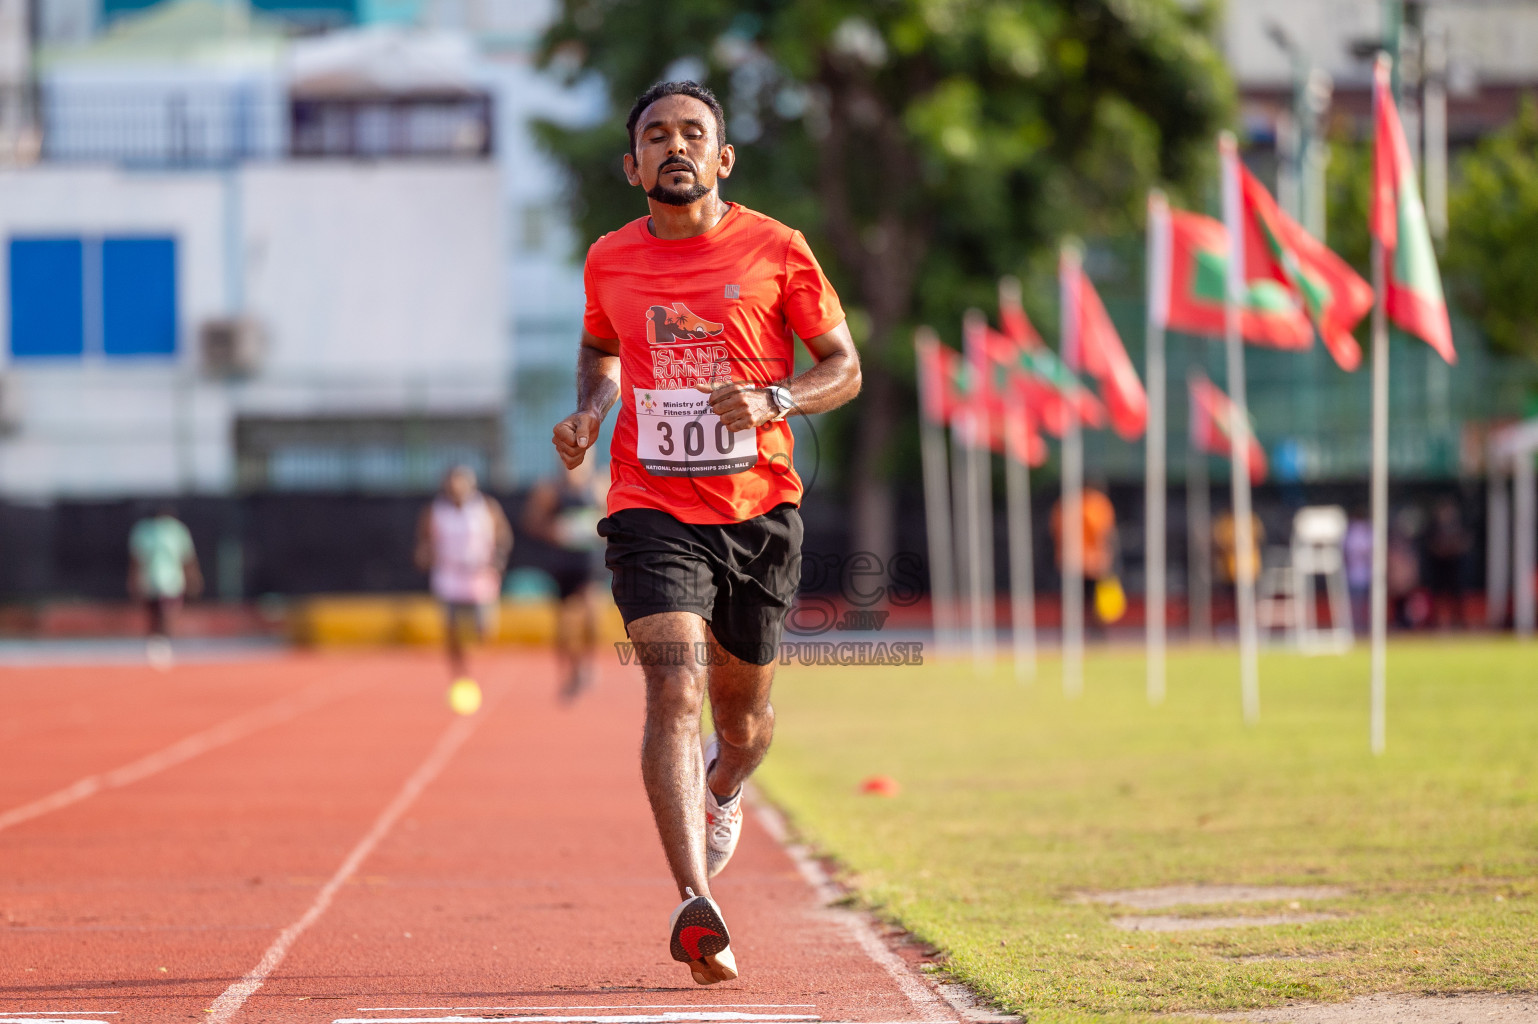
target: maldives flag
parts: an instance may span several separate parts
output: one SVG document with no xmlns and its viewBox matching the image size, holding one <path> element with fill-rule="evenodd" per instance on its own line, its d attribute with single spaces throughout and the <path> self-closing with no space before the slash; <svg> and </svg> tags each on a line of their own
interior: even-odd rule
<svg viewBox="0 0 1538 1024">
<path fill-rule="evenodd" d="M 994 450 L 1033 467 L 1039 467 L 1045 463 L 1048 453 L 1047 447 L 1037 428 L 1036 418 L 1030 411 L 1027 374 L 1017 372 L 1008 372 L 1004 381 L 1002 403 L 993 420 L 995 428 L 990 437 L 990 443 Z"/>
<path fill-rule="evenodd" d="M 1149 203 L 1149 230 L 1153 237 L 1154 265 L 1149 266 L 1151 315 L 1164 326 L 1192 334 L 1221 337 L 1226 330 L 1224 305 L 1228 256 L 1228 232 L 1220 220 L 1171 208 L 1159 198 Z M 1241 336 L 1250 343 L 1288 350 L 1304 350 L 1313 344 L 1314 328 L 1290 288 L 1269 277 L 1247 279 L 1240 321 Z"/>
<path fill-rule="evenodd" d="M 1193 372 L 1188 382 L 1190 405 L 1190 441 L 1195 450 L 1228 457 L 1232 454 L 1229 429 L 1234 406 L 1229 397 L 1199 372 Z M 1252 425 L 1248 431 L 1248 459 L 1251 482 L 1257 484 L 1263 481 L 1267 473 L 1267 463 L 1264 451 L 1254 436 Z"/>
<path fill-rule="evenodd" d="M 1345 262 L 1284 213 L 1265 187 L 1238 160 L 1237 155 L 1231 155 L 1239 173 L 1246 281 L 1267 278 L 1288 287 L 1297 295 L 1330 353 L 1341 368 L 1351 372 L 1361 363 L 1360 347 L 1350 332 L 1372 307 L 1374 297 L 1371 287 Z"/>
<path fill-rule="evenodd" d="M 1069 320 L 1065 340 L 1070 342 L 1064 354 L 1069 370 L 1081 369 L 1097 380 L 1101 397 L 1108 408 L 1113 429 L 1126 440 L 1133 440 L 1144 432 L 1147 416 L 1147 398 L 1140 380 L 1102 303 L 1077 258 L 1065 258 L 1060 263 L 1064 301 L 1063 315 Z"/>
<path fill-rule="evenodd" d="M 930 328 L 921 328 L 915 333 L 916 371 L 922 416 L 931 422 L 946 425 L 959 402 L 958 385 L 964 377 L 959 354 L 942 344 Z"/>
<path fill-rule="evenodd" d="M 1023 456 L 1028 465 L 1041 465 L 1047 456 L 1046 446 L 1036 429 L 1038 403 L 1043 397 L 1028 376 L 1009 360 L 1008 353 L 1020 349 L 1016 342 L 992 330 L 981 312 L 969 309 L 964 316 L 965 380 L 957 410 L 966 414 L 967 423 L 979 420 L 984 428 L 983 439 L 994 452 L 1014 457 Z"/>
<path fill-rule="evenodd" d="M 1431 345 L 1448 364 L 1456 363 L 1447 308 L 1424 210 L 1415 181 L 1414 166 L 1389 85 L 1390 60 L 1381 56 L 1374 71 L 1375 142 L 1370 230 L 1382 247 L 1386 311 L 1390 321 Z"/>
<path fill-rule="evenodd" d="M 1106 408 L 1053 351 L 1043 345 L 1035 348 L 1026 347 L 1011 337 L 980 324 L 974 327 L 991 361 L 1006 373 L 1016 372 L 1010 383 L 1025 401 L 1032 419 L 1054 436 L 1061 437 L 1066 433 L 1070 410 L 1076 410 L 1080 421 L 1087 426 L 1097 429 L 1105 424 Z"/>
<path fill-rule="evenodd" d="M 1045 344 L 1028 319 L 1024 311 L 1021 285 L 1017 278 L 1007 276 L 1000 279 L 998 288 L 1000 324 L 1004 335 L 1023 349 L 1029 351 L 1046 351 Z"/>
</svg>

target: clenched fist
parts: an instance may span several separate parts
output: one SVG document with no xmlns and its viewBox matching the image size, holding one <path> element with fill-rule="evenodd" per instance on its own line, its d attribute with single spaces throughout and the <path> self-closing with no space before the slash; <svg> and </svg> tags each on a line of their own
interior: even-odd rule
<svg viewBox="0 0 1538 1024">
<path fill-rule="evenodd" d="M 553 442 L 563 463 L 569 469 L 582 464 L 588 451 L 597 440 L 600 426 L 600 418 L 592 413 L 580 411 L 570 415 L 555 425 L 553 432 Z"/>
</svg>

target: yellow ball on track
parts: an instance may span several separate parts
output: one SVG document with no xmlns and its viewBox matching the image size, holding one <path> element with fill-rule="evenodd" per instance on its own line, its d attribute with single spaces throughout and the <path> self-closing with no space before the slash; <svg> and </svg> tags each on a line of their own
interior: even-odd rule
<svg viewBox="0 0 1538 1024">
<path fill-rule="evenodd" d="M 475 714 L 480 708 L 482 703 L 482 691 L 474 679 L 462 678 L 453 682 L 448 691 L 448 703 L 455 713 L 466 716 Z"/>
</svg>

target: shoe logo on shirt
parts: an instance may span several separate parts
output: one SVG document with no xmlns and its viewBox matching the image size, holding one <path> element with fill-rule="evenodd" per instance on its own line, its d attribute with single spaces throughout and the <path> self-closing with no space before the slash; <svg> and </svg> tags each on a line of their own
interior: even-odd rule
<svg viewBox="0 0 1538 1024">
<path fill-rule="evenodd" d="M 691 344 L 703 341 L 722 332 L 725 325 L 706 320 L 694 314 L 683 303 L 675 303 L 671 306 L 654 305 L 648 310 L 647 337 L 649 345 Z"/>
<path fill-rule="evenodd" d="M 727 299 L 740 299 L 740 285 L 736 284 L 726 284 L 724 288 L 724 297 Z"/>
</svg>

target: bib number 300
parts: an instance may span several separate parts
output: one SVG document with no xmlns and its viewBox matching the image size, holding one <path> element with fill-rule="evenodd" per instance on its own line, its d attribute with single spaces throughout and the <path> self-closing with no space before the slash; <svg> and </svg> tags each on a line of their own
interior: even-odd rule
<svg viewBox="0 0 1538 1024">
<path fill-rule="evenodd" d="M 713 476 L 741 473 L 757 464 L 758 458 L 757 431 L 731 431 L 710 408 L 708 395 L 695 389 L 658 390 L 636 388 L 634 394 L 637 429 L 637 457 L 643 468 L 653 475 Z"/>
</svg>

